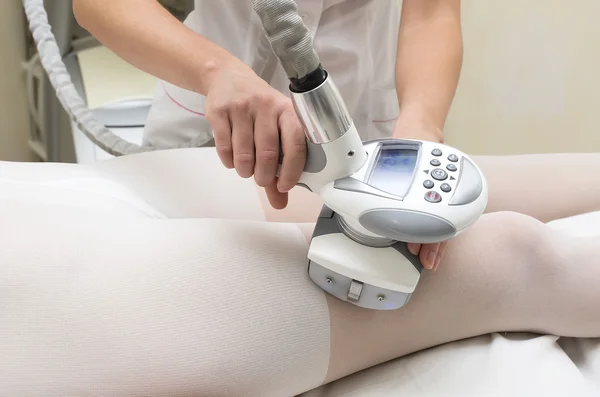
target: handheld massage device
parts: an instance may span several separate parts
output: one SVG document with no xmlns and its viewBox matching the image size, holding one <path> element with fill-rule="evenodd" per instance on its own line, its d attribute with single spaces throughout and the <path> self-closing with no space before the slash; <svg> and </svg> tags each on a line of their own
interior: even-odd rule
<svg viewBox="0 0 600 397">
<path fill-rule="evenodd" d="M 322 68 L 309 75 L 312 84 L 290 84 L 291 97 L 306 134 L 308 147 L 307 163 L 298 184 L 323 197 L 324 205 L 314 230 L 308 253 L 308 273 L 313 282 L 333 296 L 364 308 L 387 310 L 398 309 L 408 302 L 419 281 L 423 268 L 418 258 L 408 251 L 406 243 L 429 243 L 445 241 L 461 233 L 479 218 L 487 205 L 487 184 L 482 172 L 471 158 L 461 151 L 446 145 L 426 141 L 402 139 L 387 139 L 362 142 L 335 84 Z"/>
<path fill-rule="evenodd" d="M 487 203 L 487 184 L 479 168 L 467 155 L 449 146 L 416 140 L 390 139 L 362 142 L 341 96 L 332 80 L 321 66 L 319 58 L 313 47 L 311 34 L 303 23 L 294 0 L 252 0 L 252 6 L 260 18 L 272 48 L 290 79 L 291 97 L 307 137 L 308 153 L 305 168 L 299 183 L 325 200 L 310 243 L 308 273 L 313 282 L 332 295 L 365 308 L 389 310 L 399 308 L 406 304 L 415 289 L 423 269 L 418 259 L 407 251 L 406 242 L 425 243 L 444 241 L 461 233 L 479 218 Z M 97 121 L 72 83 L 48 19 L 43 0 L 22 0 L 42 65 L 64 108 L 89 139 L 108 153 L 116 156 L 172 148 L 153 146 L 137 146 L 121 138 Z M 196 147 L 193 140 L 176 147 Z"/>
</svg>

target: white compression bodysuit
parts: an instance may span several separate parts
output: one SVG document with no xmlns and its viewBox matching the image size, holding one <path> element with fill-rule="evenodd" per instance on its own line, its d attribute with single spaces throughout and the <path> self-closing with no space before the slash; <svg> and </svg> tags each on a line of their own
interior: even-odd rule
<svg viewBox="0 0 600 397">
<path fill-rule="evenodd" d="M 329 297 L 306 277 L 307 240 L 320 205 L 316 198 L 300 189 L 285 212 L 270 211 L 260 189 L 221 166 L 212 148 L 159 152 L 114 159 L 92 166 L 0 163 L 0 366 L 0 395 L 25 397 L 252 396 L 294 396 L 388 360 L 443 343 L 496 331 L 533 331 L 569 336 L 600 336 L 600 291 L 600 236 L 575 238 L 544 225 L 545 221 L 600 209 L 600 182 L 591 170 L 600 168 L 599 154 L 475 157 L 490 183 L 489 211 L 466 233 L 451 241 L 437 273 L 426 272 L 411 302 L 402 310 L 387 312 L 365 310 Z M 188 172 L 207 168 L 212 172 Z"/>
</svg>

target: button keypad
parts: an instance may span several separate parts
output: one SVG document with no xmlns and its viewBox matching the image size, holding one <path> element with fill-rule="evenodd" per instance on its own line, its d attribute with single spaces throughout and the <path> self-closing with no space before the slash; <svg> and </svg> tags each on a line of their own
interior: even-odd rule
<svg viewBox="0 0 600 397">
<path fill-rule="evenodd" d="M 450 198 L 450 195 L 445 195 L 453 191 L 456 178 L 448 174 L 458 171 L 458 164 L 460 157 L 453 153 L 447 154 L 440 148 L 436 148 L 431 150 L 431 155 L 435 157 L 431 159 L 430 158 L 429 163 L 434 169 L 423 170 L 425 174 L 430 176 L 431 179 L 427 179 L 423 181 L 423 187 L 428 190 L 425 193 L 424 199 L 428 202 L 433 203 L 438 203 L 442 201 L 442 196 Z M 436 181 L 438 181 L 442 184 L 437 185 Z"/>
</svg>

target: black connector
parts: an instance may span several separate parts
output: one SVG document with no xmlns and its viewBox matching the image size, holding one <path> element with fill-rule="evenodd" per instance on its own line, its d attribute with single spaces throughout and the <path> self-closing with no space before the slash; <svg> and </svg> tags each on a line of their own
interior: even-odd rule
<svg viewBox="0 0 600 397">
<path fill-rule="evenodd" d="M 302 93 L 310 91 L 320 86 L 326 80 L 328 75 L 320 64 L 317 69 L 300 78 L 290 78 L 290 90 L 294 93 Z"/>
</svg>

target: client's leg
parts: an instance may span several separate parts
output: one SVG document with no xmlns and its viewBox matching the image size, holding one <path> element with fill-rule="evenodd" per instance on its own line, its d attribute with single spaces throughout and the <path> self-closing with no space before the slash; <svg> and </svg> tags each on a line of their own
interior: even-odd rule
<svg viewBox="0 0 600 397">
<path fill-rule="evenodd" d="M 595 170 L 600 169 L 600 153 L 573 153 L 569 154 L 540 154 L 497 156 L 474 156 L 474 160 L 481 168 L 489 184 L 489 200 L 486 212 L 513 211 L 529 215 L 544 222 L 589 212 L 600 211 L 600 173 Z"/>
<path fill-rule="evenodd" d="M 489 186 L 489 198 L 486 212 L 510 211 L 525 214 L 544 222 L 594 211 L 600 211 L 600 170 L 600 153 L 574 153 L 572 154 L 543 154 L 496 156 L 474 156 L 473 158 L 483 171 Z M 263 207 L 268 220 L 272 221 L 311 222 L 315 220 L 320 210 L 320 202 L 316 196 L 297 187 L 290 196 L 289 208 L 283 211 L 273 210 L 268 204 L 267 199 L 263 197 Z"/>
<path fill-rule="evenodd" d="M 556 231 L 534 219 L 517 213 L 500 212 L 486 215 L 463 235 L 452 241 L 437 273 L 425 273 L 410 303 L 403 309 L 391 313 L 360 310 L 328 296 L 328 305 L 331 313 L 332 351 L 328 379 L 333 380 L 368 366 L 447 342 L 498 331 L 527 331 L 564 336 L 587 337 L 600 337 L 600 314 L 597 309 L 600 299 L 600 290 L 596 288 L 600 280 L 600 236 L 586 239 L 574 238 Z"/>
<path fill-rule="evenodd" d="M 280 212 L 271 208 L 262 188 L 258 188 L 252 179 L 242 180 L 234 170 L 228 170 L 223 167 L 213 148 L 195 148 L 152 152 L 139 155 L 120 157 L 92 165 L 94 169 L 133 189 L 153 206 L 170 218 L 212 217 L 292 222 L 315 222 L 323 203 L 318 196 L 299 187 L 292 190 L 288 208 Z M 475 160 L 482 169 L 489 184 L 489 199 L 488 212 L 509 211 L 524 213 L 544 222 L 600 209 L 600 177 L 596 170 L 600 170 L 600 153 L 592 154 L 543 154 L 500 156 L 474 156 Z"/>
<path fill-rule="evenodd" d="M 85 219 L 62 210 L 47 213 L 38 207 L 0 214 L 0 298 L 0 388 L 6 395 L 31 396 L 164 396 L 187 395 L 226 396 L 291 396 L 362 369 L 431 346 L 492 331 L 528 330 L 576 336 L 600 336 L 599 291 L 595 288 L 600 282 L 600 240 L 580 240 L 564 236 L 528 217 L 507 213 L 487 214 L 465 234 L 452 241 L 439 273 L 425 274 L 410 304 L 398 311 L 386 312 L 364 310 L 329 297 L 313 285 L 306 275 L 306 239 L 295 225 L 206 220 L 137 220 L 122 222 L 91 216 Z"/>
</svg>

